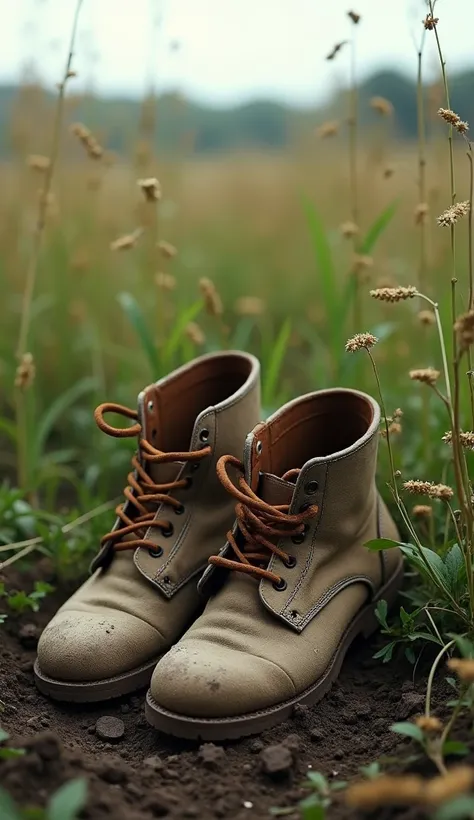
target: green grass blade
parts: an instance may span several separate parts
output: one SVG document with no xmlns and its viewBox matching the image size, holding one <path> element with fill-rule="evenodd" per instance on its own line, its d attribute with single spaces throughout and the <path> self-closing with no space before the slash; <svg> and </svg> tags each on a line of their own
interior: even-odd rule
<svg viewBox="0 0 474 820">
<path fill-rule="evenodd" d="M 188 307 L 180 313 L 170 333 L 168 338 L 163 347 L 163 352 L 162 356 L 164 365 L 168 365 L 171 361 L 178 348 L 186 328 L 189 323 L 195 319 L 202 309 L 203 303 L 201 299 Z"/>
<path fill-rule="evenodd" d="M 363 255 L 369 255 L 373 250 L 377 242 L 390 223 L 395 213 L 398 206 L 398 200 L 395 200 L 386 207 L 376 218 L 368 230 L 358 249 L 359 253 Z"/>
<path fill-rule="evenodd" d="M 262 400 L 264 408 L 269 407 L 273 401 L 275 397 L 276 388 L 282 365 L 284 356 L 289 340 L 291 329 L 291 323 L 288 318 L 282 326 L 280 331 L 273 345 L 271 354 L 266 365 L 266 374 L 264 377 L 262 391 Z"/>
<path fill-rule="evenodd" d="M 17 439 L 17 431 L 15 423 L 9 420 L 4 418 L 0 418 L 0 434 L 3 434 L 9 438 L 15 443 Z"/>
<path fill-rule="evenodd" d="M 303 197 L 303 207 L 310 233 L 321 289 L 331 340 L 335 340 L 335 332 L 338 328 L 340 308 L 340 303 L 337 280 L 330 247 L 324 226 L 314 205 L 307 197 Z"/>
<path fill-rule="evenodd" d="M 44 452 L 46 443 L 60 417 L 83 396 L 97 389 L 97 382 L 95 378 L 90 377 L 86 377 L 75 384 L 59 396 L 50 406 L 40 419 L 37 429 L 35 440 L 35 448 L 37 459 L 41 458 Z"/>
<path fill-rule="evenodd" d="M 134 296 L 127 292 L 123 292 L 117 295 L 118 301 L 136 333 L 149 362 L 152 378 L 155 379 L 160 375 L 160 363 L 157 349 L 147 326 L 143 313 Z"/>
</svg>

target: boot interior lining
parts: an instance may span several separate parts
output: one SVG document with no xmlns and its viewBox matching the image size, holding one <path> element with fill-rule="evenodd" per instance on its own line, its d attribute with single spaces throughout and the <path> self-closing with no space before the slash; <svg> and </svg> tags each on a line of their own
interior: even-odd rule
<svg viewBox="0 0 474 820">
<path fill-rule="evenodd" d="M 252 363 L 244 358 L 230 355 L 207 359 L 176 375 L 168 381 L 154 389 L 158 410 L 158 446 L 169 452 L 176 451 L 184 452 L 188 450 L 196 418 L 203 411 L 226 400 L 244 385 L 251 373 Z"/>
<path fill-rule="evenodd" d="M 318 395 L 293 406 L 283 415 L 275 418 L 269 424 L 270 445 L 268 455 L 272 462 L 266 469 L 279 476 L 291 469 L 300 468 L 310 459 L 318 457 L 326 457 L 352 446 L 366 433 L 373 420 L 373 408 L 363 397 L 341 391 Z"/>
</svg>

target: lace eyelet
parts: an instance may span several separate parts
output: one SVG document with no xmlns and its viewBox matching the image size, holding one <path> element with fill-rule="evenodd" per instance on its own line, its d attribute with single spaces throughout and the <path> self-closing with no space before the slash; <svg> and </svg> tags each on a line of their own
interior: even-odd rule
<svg viewBox="0 0 474 820">
<path fill-rule="evenodd" d="M 150 557 L 154 558 L 158 558 L 162 556 L 163 554 L 163 550 L 161 547 L 157 546 L 156 548 L 150 548 L 148 551 Z"/>
<path fill-rule="evenodd" d="M 297 563 L 297 558 L 293 555 L 289 554 L 291 555 L 288 555 L 286 560 L 282 561 L 287 568 L 291 569 L 295 567 Z"/>
<path fill-rule="evenodd" d="M 312 480 L 308 482 L 307 482 L 304 488 L 305 494 L 309 495 L 313 495 L 317 492 L 319 488 L 319 484 L 316 480 Z"/>
<path fill-rule="evenodd" d="M 178 505 L 180 506 L 174 508 L 174 513 L 177 515 L 182 515 L 185 511 L 185 506 L 182 504 Z"/>
<path fill-rule="evenodd" d="M 256 450 L 257 455 L 260 455 L 262 452 L 263 446 L 261 440 L 257 441 L 255 450 Z"/>
<path fill-rule="evenodd" d="M 308 529 L 308 525 L 304 524 L 304 528 L 302 533 L 299 533 L 295 535 L 291 539 L 293 543 L 298 545 L 302 543 L 304 541 L 309 528 Z"/>
<path fill-rule="evenodd" d="M 299 511 L 300 512 L 304 512 L 308 510 L 311 505 L 310 502 L 305 502 L 300 506 Z"/>
<path fill-rule="evenodd" d="M 287 587 L 287 582 L 282 578 L 280 578 L 278 582 L 274 582 L 273 584 L 273 588 L 277 591 L 284 591 Z"/>
<path fill-rule="evenodd" d="M 172 523 L 170 521 L 169 524 L 168 528 L 164 529 L 161 530 L 161 534 L 165 537 L 167 538 L 172 536 L 174 532 L 174 528 Z"/>
<path fill-rule="evenodd" d="M 200 431 L 199 435 L 200 441 L 204 442 L 208 441 L 210 433 L 208 429 L 204 428 Z"/>
</svg>

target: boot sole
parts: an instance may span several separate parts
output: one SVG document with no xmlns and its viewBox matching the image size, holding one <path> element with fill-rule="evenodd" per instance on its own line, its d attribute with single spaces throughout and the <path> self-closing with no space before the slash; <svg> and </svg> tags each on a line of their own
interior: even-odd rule
<svg viewBox="0 0 474 820">
<path fill-rule="evenodd" d="M 133 692 L 148 685 L 156 665 L 163 654 L 139 667 L 117 676 L 96 681 L 80 682 L 68 682 L 50 678 L 41 671 L 38 660 L 35 661 L 34 668 L 35 683 L 40 692 L 55 700 L 76 703 L 90 703 L 108 700 Z"/>
<path fill-rule="evenodd" d="M 313 705 L 320 701 L 331 688 L 338 676 L 346 654 L 355 638 L 362 634 L 363 638 L 368 638 L 380 627 L 375 615 L 375 610 L 378 600 L 385 599 L 390 607 L 394 604 L 403 581 L 403 563 L 401 563 L 389 581 L 379 592 L 377 600 L 362 609 L 350 625 L 343 637 L 325 673 L 317 682 L 300 694 L 284 702 L 260 711 L 228 718 L 211 719 L 187 717 L 167 710 L 157 704 L 149 690 L 146 697 L 145 710 L 146 719 L 153 727 L 166 734 L 185 739 L 199 739 L 205 741 L 221 741 L 235 739 L 262 732 L 289 718 L 296 704 Z"/>
</svg>

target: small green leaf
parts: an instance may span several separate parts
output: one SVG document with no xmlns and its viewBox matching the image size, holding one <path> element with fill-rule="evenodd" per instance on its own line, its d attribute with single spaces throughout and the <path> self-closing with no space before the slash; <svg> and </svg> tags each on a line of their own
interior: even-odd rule
<svg viewBox="0 0 474 820">
<path fill-rule="evenodd" d="M 4 742 L 5 740 L 9 739 L 10 736 L 8 732 L 7 732 L 1 728 L 0 729 L 0 743 Z"/>
<path fill-rule="evenodd" d="M 8 748 L 2 747 L 0 750 L 0 760 L 6 760 L 21 757 L 25 754 L 25 750 L 23 749 Z"/>
<path fill-rule="evenodd" d="M 434 816 L 434 820 L 469 820 L 472 816 L 474 812 L 474 796 L 468 795 L 461 795 L 443 804 L 436 812 Z"/>
<path fill-rule="evenodd" d="M 381 538 L 377 538 L 366 542 L 364 546 L 371 551 L 378 551 L 390 549 L 401 546 L 400 542 L 395 541 L 390 539 Z"/>
<path fill-rule="evenodd" d="M 424 737 L 422 730 L 414 724 L 409 722 L 402 722 L 393 724 L 390 728 L 392 732 L 414 739 L 418 742 L 423 743 Z"/>
<path fill-rule="evenodd" d="M 460 741 L 449 740 L 444 743 L 442 751 L 443 755 L 447 756 L 451 755 L 464 756 L 468 754 L 470 750 L 467 745 Z"/>
<path fill-rule="evenodd" d="M 474 659 L 474 644 L 467 637 L 463 635 L 449 634 L 449 637 L 454 640 L 459 651 L 463 658 L 470 659 Z"/>
<path fill-rule="evenodd" d="M 380 623 L 386 628 L 388 628 L 387 620 L 388 610 L 388 605 L 386 599 L 380 599 L 377 603 L 375 610 L 375 614 Z"/>
<path fill-rule="evenodd" d="M 0 814 L 1 820 L 22 820 L 21 814 L 14 801 L 6 791 L 0 787 Z"/>
<path fill-rule="evenodd" d="M 323 774 L 319 772 L 308 772 L 307 777 L 311 784 L 320 794 L 325 795 L 329 792 L 329 786 L 328 782 L 326 778 Z"/>
<path fill-rule="evenodd" d="M 373 655 L 373 659 L 383 659 L 383 663 L 387 663 L 392 659 L 394 650 L 396 645 L 396 641 L 392 641 L 383 647 L 383 648 Z"/>
<path fill-rule="evenodd" d="M 326 813 L 324 808 L 315 796 L 310 796 L 299 803 L 299 808 L 301 812 L 302 820 L 325 820 Z"/>
<path fill-rule="evenodd" d="M 380 775 L 381 771 L 380 763 L 377 760 L 367 765 L 360 767 L 360 771 L 366 778 L 370 779 L 374 779 Z"/>
<path fill-rule="evenodd" d="M 76 820 L 78 814 L 85 806 L 87 799 L 87 782 L 85 778 L 77 778 L 65 784 L 59 788 L 49 801 L 47 809 L 47 816 L 48 820 Z"/>
</svg>

